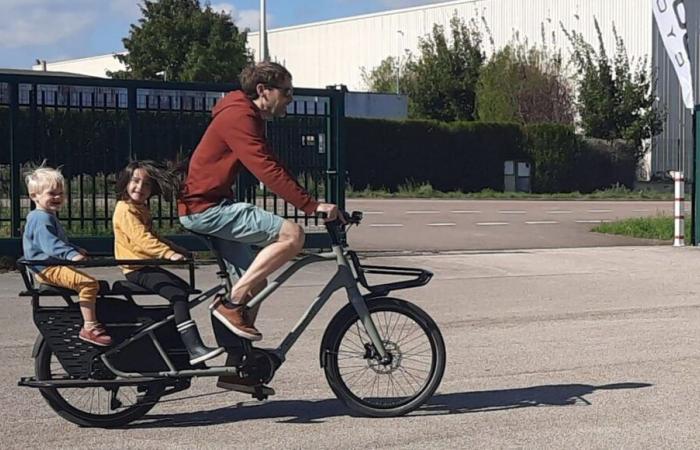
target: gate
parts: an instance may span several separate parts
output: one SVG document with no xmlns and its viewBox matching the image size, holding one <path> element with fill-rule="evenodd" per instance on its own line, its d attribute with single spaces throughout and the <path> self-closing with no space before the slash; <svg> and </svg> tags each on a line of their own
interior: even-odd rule
<svg viewBox="0 0 700 450">
<path fill-rule="evenodd" d="M 118 172 L 133 158 L 177 162 L 193 151 L 209 122 L 211 108 L 227 92 L 238 88 L 238 84 L 178 83 L 55 76 L 43 74 L 0 73 L 0 255 L 21 255 L 21 229 L 31 205 L 21 176 L 25 169 L 44 160 L 52 167 L 61 166 L 66 180 L 66 204 L 59 215 L 71 239 L 91 250 L 111 252 L 111 216 L 115 202 L 114 185 Z M 344 178 L 342 139 L 344 111 L 344 91 L 332 89 L 295 89 L 295 98 L 288 108 L 288 116 L 268 123 L 268 134 L 273 150 L 303 186 L 318 199 L 344 206 Z M 268 210 L 300 223 L 313 231 L 319 220 L 307 216 L 260 185 L 250 174 L 243 173 L 237 180 L 235 190 L 239 199 L 255 203 Z M 150 203 L 156 230 L 185 245 L 194 242 L 180 229 L 174 200 L 154 196 Z M 309 233 L 307 246 L 325 246 L 325 235 Z"/>
</svg>

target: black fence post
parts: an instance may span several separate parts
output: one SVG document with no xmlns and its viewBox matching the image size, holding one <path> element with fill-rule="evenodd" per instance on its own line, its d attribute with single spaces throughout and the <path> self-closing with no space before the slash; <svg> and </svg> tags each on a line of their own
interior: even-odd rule
<svg viewBox="0 0 700 450">
<path fill-rule="evenodd" d="M 333 89 L 331 96 L 331 142 L 327 165 L 326 175 L 326 201 L 334 203 L 341 209 L 345 209 L 345 141 L 344 131 L 345 129 L 345 94 L 348 88 L 344 85 L 328 86 L 327 89 Z"/>
<path fill-rule="evenodd" d="M 8 82 L 10 106 L 10 140 L 9 144 L 10 148 L 10 171 L 11 187 L 10 191 L 11 211 L 11 237 L 20 237 L 20 215 L 20 162 L 19 162 L 17 145 L 19 141 L 17 134 L 17 127 L 19 120 L 19 82 Z"/>
<path fill-rule="evenodd" d="M 127 89 L 127 110 L 129 125 L 128 124 L 129 134 L 129 160 L 133 159 L 137 157 L 136 152 L 138 148 L 137 111 L 137 88 L 133 86 L 129 86 Z"/>
</svg>

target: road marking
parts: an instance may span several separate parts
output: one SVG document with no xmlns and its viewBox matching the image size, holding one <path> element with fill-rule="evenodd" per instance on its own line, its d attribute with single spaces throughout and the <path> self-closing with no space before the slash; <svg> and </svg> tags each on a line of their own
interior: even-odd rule
<svg viewBox="0 0 700 450">
<path fill-rule="evenodd" d="M 592 213 L 603 213 L 612 212 L 612 210 L 608 209 L 593 209 L 591 210 L 587 210 L 587 212 Z"/>
<path fill-rule="evenodd" d="M 480 222 L 482 223 L 478 223 L 475 225 L 482 226 L 494 226 L 505 225 L 509 225 L 509 223 L 507 222 Z"/>
<path fill-rule="evenodd" d="M 382 211 L 363 211 L 363 214 L 366 215 L 377 215 L 384 214 L 384 212 Z"/>
<path fill-rule="evenodd" d="M 430 226 L 434 226 L 438 227 L 447 226 L 456 226 L 456 223 L 431 223 L 426 225 Z"/>
<path fill-rule="evenodd" d="M 610 220 L 604 219 L 601 219 L 597 220 L 577 220 L 574 222 L 579 223 L 596 223 L 611 222 Z"/>
<path fill-rule="evenodd" d="M 453 210 L 455 211 L 450 211 L 451 213 L 458 214 L 472 214 L 481 213 L 481 211 L 475 210 Z"/>
<path fill-rule="evenodd" d="M 439 211 L 431 210 L 428 210 L 424 211 L 407 211 L 404 213 L 409 214 L 438 214 L 441 212 Z"/>
<path fill-rule="evenodd" d="M 560 222 L 554 221 L 526 221 L 525 223 L 530 225 L 547 224 L 557 224 Z"/>
<path fill-rule="evenodd" d="M 573 212 L 569 210 L 549 210 L 551 211 L 546 211 L 547 213 L 552 214 L 569 214 Z"/>
<path fill-rule="evenodd" d="M 498 212 L 502 214 L 525 214 L 526 212 L 527 211 L 519 210 L 502 210 Z"/>
<path fill-rule="evenodd" d="M 649 210 L 647 209 L 637 209 L 633 210 L 633 212 L 649 212 Z"/>
<path fill-rule="evenodd" d="M 370 227 L 402 227 L 405 225 L 401 224 L 370 224 Z"/>
</svg>

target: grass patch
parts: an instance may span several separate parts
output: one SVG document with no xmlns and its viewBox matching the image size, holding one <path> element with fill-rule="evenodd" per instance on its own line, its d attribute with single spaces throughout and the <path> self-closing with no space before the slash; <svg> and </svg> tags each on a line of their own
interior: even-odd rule
<svg viewBox="0 0 700 450">
<path fill-rule="evenodd" d="M 602 233 L 621 235 L 639 238 L 669 241 L 673 240 L 674 230 L 674 217 L 667 215 L 657 215 L 657 216 L 638 218 L 632 218 L 601 224 L 593 228 L 592 231 Z M 686 220 L 684 236 L 686 244 L 690 244 L 691 228 L 690 220 Z"/>
<path fill-rule="evenodd" d="M 457 199 L 511 199 L 534 200 L 673 200 L 673 192 L 661 192 L 647 189 L 639 190 L 631 190 L 623 186 L 614 186 L 607 189 L 594 191 L 593 193 L 581 193 L 577 191 L 569 193 L 560 193 L 542 194 L 519 192 L 503 192 L 487 189 L 477 192 L 466 193 L 459 191 L 444 192 L 434 189 L 430 183 L 420 183 L 409 182 L 400 186 L 396 192 L 392 192 L 386 189 L 371 189 L 367 187 L 363 190 L 356 190 L 350 185 L 346 191 L 346 198 L 434 198 Z"/>
</svg>

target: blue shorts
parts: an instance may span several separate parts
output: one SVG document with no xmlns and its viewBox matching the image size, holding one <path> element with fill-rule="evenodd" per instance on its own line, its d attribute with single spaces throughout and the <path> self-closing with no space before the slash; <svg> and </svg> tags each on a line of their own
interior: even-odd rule
<svg viewBox="0 0 700 450">
<path fill-rule="evenodd" d="M 194 232 L 220 238 L 213 240 L 216 248 L 226 262 L 230 273 L 234 280 L 241 277 L 251 264 L 254 258 L 253 245 L 263 247 L 278 240 L 280 230 L 285 219 L 256 206 L 247 203 L 224 200 L 218 205 L 209 208 L 203 212 L 179 217 L 183 227 Z"/>
</svg>

